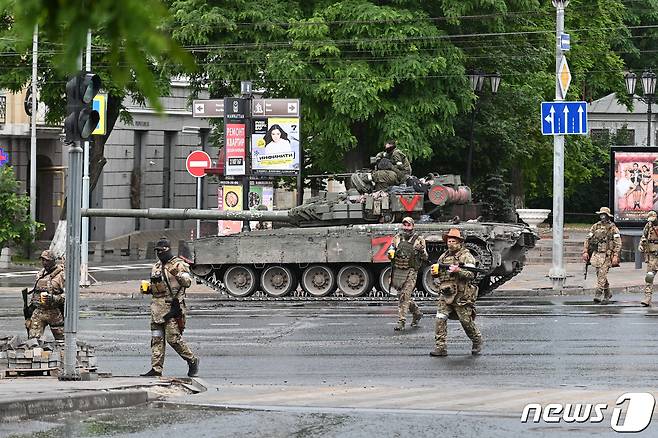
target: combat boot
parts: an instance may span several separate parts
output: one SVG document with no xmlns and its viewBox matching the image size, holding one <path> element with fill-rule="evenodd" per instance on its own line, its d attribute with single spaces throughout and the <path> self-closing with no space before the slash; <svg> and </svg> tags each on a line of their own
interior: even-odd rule
<svg viewBox="0 0 658 438">
<path fill-rule="evenodd" d="M 199 357 L 194 360 L 188 362 L 188 377 L 194 377 L 198 376 Z"/>
<path fill-rule="evenodd" d="M 482 346 L 482 340 L 480 339 L 478 340 L 473 341 L 472 346 L 471 354 L 474 355 L 479 355 L 481 354 Z"/>
<path fill-rule="evenodd" d="M 612 295 L 608 288 L 604 290 L 604 295 L 602 300 L 601 303 L 602 304 L 606 305 L 609 304 L 612 297 Z"/>
<path fill-rule="evenodd" d="M 422 314 L 419 310 L 418 312 L 413 314 L 413 318 L 411 323 L 411 327 L 414 328 L 418 327 L 419 326 L 419 322 L 422 318 L 423 315 Z"/>
<path fill-rule="evenodd" d="M 155 369 L 151 369 L 147 372 L 142 374 L 140 374 L 140 376 L 147 377 L 159 377 L 163 374 L 162 373 L 154 370 Z"/>
<path fill-rule="evenodd" d="M 647 307 L 651 306 L 652 293 L 645 293 L 644 299 L 641 301 L 641 305 L 645 307 Z"/>
<path fill-rule="evenodd" d="M 601 303 L 601 299 L 602 295 L 603 295 L 601 290 L 597 289 L 594 296 L 593 301 L 594 303 L 599 304 Z"/>
<path fill-rule="evenodd" d="M 446 347 L 436 347 L 434 350 L 429 353 L 430 356 L 435 357 L 442 357 L 447 356 L 447 351 Z"/>
<path fill-rule="evenodd" d="M 403 331 L 405 328 L 405 322 L 404 320 L 400 320 L 394 329 L 396 331 Z"/>
</svg>

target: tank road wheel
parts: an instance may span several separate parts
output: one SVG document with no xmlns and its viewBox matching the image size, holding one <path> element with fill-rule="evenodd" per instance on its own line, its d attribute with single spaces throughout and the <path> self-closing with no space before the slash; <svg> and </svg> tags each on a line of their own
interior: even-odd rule
<svg viewBox="0 0 658 438">
<path fill-rule="evenodd" d="M 433 277 L 431 273 L 431 265 L 427 265 L 422 269 L 421 278 L 421 282 L 423 290 L 433 296 L 439 296 L 439 289 L 438 284 L 435 283 Z"/>
<path fill-rule="evenodd" d="M 254 269 L 248 266 L 234 265 L 226 269 L 223 277 L 225 286 L 229 295 L 236 297 L 246 297 L 252 294 L 256 290 L 257 284 L 257 277 Z"/>
<path fill-rule="evenodd" d="M 336 282 L 336 277 L 330 266 L 322 265 L 311 265 L 304 270 L 302 274 L 301 283 L 302 289 L 314 297 L 324 297 L 334 290 Z"/>
<path fill-rule="evenodd" d="M 285 266 L 269 266 L 262 271 L 261 278 L 261 288 L 268 296 L 275 297 L 282 297 L 287 295 L 296 288 L 297 284 L 293 271 Z"/>
<path fill-rule="evenodd" d="M 392 270 L 390 265 L 381 270 L 379 277 L 379 289 L 388 295 L 390 293 L 389 289 L 390 289 L 391 274 Z"/>
<path fill-rule="evenodd" d="M 200 277 L 205 277 L 211 273 L 213 269 L 212 265 L 206 264 L 194 264 L 189 266 L 192 273 Z"/>
<path fill-rule="evenodd" d="M 359 265 L 346 265 L 339 270 L 337 280 L 338 289 L 346 296 L 351 297 L 358 297 L 367 293 L 372 289 L 372 275 L 368 269 Z"/>
</svg>

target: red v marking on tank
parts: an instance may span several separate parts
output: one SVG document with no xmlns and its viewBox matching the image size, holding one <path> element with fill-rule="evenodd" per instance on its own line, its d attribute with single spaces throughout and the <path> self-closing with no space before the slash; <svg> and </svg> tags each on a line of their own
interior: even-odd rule
<svg viewBox="0 0 658 438">
<path fill-rule="evenodd" d="M 371 240 L 372 254 L 373 252 L 372 261 L 374 263 L 378 263 L 389 262 L 386 252 L 390 246 L 394 236 L 392 234 L 387 236 L 383 236 L 373 237 Z"/>
<path fill-rule="evenodd" d="M 404 195 L 400 195 L 399 198 L 400 202 L 407 212 L 408 211 L 413 211 L 416 205 L 417 205 L 421 198 L 421 194 L 417 194 L 413 196 L 413 198 L 409 201 L 408 202 Z"/>
</svg>

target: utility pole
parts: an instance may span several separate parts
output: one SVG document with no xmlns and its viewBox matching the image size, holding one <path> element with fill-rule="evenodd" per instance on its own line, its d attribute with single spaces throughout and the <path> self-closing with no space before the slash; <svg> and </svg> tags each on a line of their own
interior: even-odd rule
<svg viewBox="0 0 658 438">
<path fill-rule="evenodd" d="M 552 282 L 553 291 L 560 291 L 563 289 L 566 277 L 566 271 L 564 265 L 563 255 L 564 195 L 564 135 L 554 135 L 553 174 L 553 222 L 552 267 L 549 272 L 549 276 Z M 558 102 L 564 100 L 559 83 L 559 72 L 561 60 L 564 54 L 561 47 L 561 36 L 564 31 L 564 22 L 565 10 L 570 0 L 551 0 L 557 12 L 556 27 L 556 52 L 555 75 L 555 101 Z"/>
<path fill-rule="evenodd" d="M 80 285 L 86 287 L 90 285 L 88 273 L 88 251 L 89 229 L 89 217 L 82 217 L 81 255 L 80 278 Z M 84 141 L 83 160 L 82 193 L 82 208 L 89 208 L 90 190 L 89 168 L 90 156 L 90 141 Z M 91 72 L 91 32 L 89 29 L 87 35 L 86 60 L 86 71 Z"/>
<path fill-rule="evenodd" d="M 36 181 L 37 177 L 36 172 L 36 150 L 37 146 L 36 131 L 37 103 L 37 70 L 38 48 L 38 25 L 35 25 L 33 36 L 32 77 L 31 90 L 32 112 L 30 120 L 31 124 L 30 159 L 30 216 L 33 221 L 36 220 Z"/>
</svg>

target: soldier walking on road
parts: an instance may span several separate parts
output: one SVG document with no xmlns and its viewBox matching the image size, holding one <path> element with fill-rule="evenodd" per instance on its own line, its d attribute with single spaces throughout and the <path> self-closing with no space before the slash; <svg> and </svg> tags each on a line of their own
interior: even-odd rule
<svg viewBox="0 0 658 438">
<path fill-rule="evenodd" d="M 57 263 L 52 251 L 45 250 L 41 253 L 40 258 L 43 268 L 37 273 L 36 280 L 31 299 L 31 307 L 35 309 L 30 319 L 26 321 L 26 327 L 29 332 L 29 338 L 40 338 L 44 333 L 46 326 L 49 326 L 56 341 L 64 341 L 64 324 L 63 311 L 65 299 L 64 291 L 65 279 L 65 274 L 63 266 Z"/>
<path fill-rule="evenodd" d="M 650 211 L 647 216 L 647 224 L 645 225 L 639 246 L 639 251 L 644 253 L 647 267 L 647 272 L 645 278 L 645 283 L 644 298 L 640 304 L 647 307 L 651 305 L 653 284 L 656 273 L 658 270 L 658 226 L 656 226 L 657 213 L 654 211 Z"/>
<path fill-rule="evenodd" d="M 186 317 L 185 291 L 191 284 L 191 276 L 189 272 L 189 266 L 180 258 L 173 256 L 170 243 L 167 238 L 163 237 L 156 243 L 155 250 L 158 260 L 154 265 L 151 272 L 151 281 L 144 292 L 152 294 L 152 300 L 150 308 L 151 318 L 151 331 L 152 369 L 141 376 L 162 376 L 165 354 L 165 340 L 188 364 L 188 376 L 193 377 L 198 375 L 199 360 L 192 352 L 182 338 L 183 331 L 185 327 Z"/>
<path fill-rule="evenodd" d="M 414 232 L 414 220 L 410 217 L 405 217 L 402 222 L 402 231 L 394 237 L 388 251 L 388 257 L 392 260 L 391 287 L 398 291 L 398 299 L 399 319 L 394 331 L 400 331 L 405 329 L 406 313 L 410 310 L 413 315 L 411 327 L 417 327 L 422 315 L 418 305 L 414 301 L 411 295 L 415 289 L 419 269 L 423 261 L 429 259 L 424 238 Z"/>
<path fill-rule="evenodd" d="M 608 207 L 602 207 L 595 213 L 599 215 L 600 221 L 595 223 L 591 228 L 584 242 L 582 257 L 583 262 L 589 263 L 596 268 L 597 278 L 597 288 L 593 299 L 594 303 L 608 304 L 612 296 L 607 277 L 608 272 L 610 268 L 619 266 L 619 257 L 621 249 L 621 240 L 619 230 L 612 221 L 613 217 Z"/>
<path fill-rule="evenodd" d="M 468 249 L 463 246 L 464 238 L 459 229 L 454 228 L 442 237 L 448 248 L 439 258 L 437 264 L 432 265 L 432 274 L 438 274 L 440 283 L 439 288 L 440 292 L 435 327 L 435 349 L 429 353 L 433 357 L 447 356 L 447 322 L 448 318 L 459 320 L 465 332 L 472 342 L 472 355 L 480 355 L 482 344 L 482 337 L 474 321 L 476 315 L 475 302 L 478 292 L 478 288 L 473 282 L 475 278 L 475 274 L 461 267 L 475 267 L 475 259 Z M 443 269 L 440 265 L 448 265 L 447 269 Z"/>
</svg>

